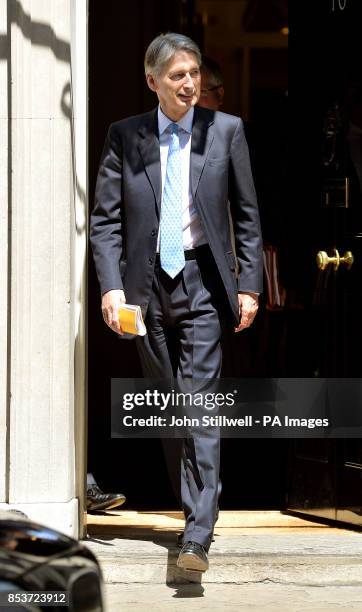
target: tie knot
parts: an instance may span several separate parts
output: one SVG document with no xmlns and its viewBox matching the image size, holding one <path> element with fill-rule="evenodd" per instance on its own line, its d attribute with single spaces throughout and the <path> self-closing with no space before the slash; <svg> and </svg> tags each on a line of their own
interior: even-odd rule
<svg viewBox="0 0 362 612">
<path fill-rule="evenodd" d="M 179 127 L 177 123 L 171 123 L 170 125 L 171 129 L 171 133 L 174 134 L 178 135 L 179 129 Z"/>
</svg>

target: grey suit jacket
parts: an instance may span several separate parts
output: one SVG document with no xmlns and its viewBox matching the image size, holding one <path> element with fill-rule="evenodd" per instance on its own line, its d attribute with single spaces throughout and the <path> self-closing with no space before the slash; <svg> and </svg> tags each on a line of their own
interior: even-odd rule
<svg viewBox="0 0 362 612">
<path fill-rule="evenodd" d="M 119 121 L 110 126 L 102 154 L 96 186 L 95 205 L 91 218 L 90 235 L 96 268 L 102 294 L 112 289 L 124 289 L 127 302 L 140 304 L 145 316 L 152 288 L 161 201 L 161 172 L 157 120 L 157 109 L 150 112 Z M 236 324 L 239 320 L 237 290 L 262 292 L 262 241 L 256 197 L 250 165 L 248 149 L 241 119 L 228 114 L 195 107 L 192 135 L 190 164 L 191 188 L 194 200 L 202 225 L 225 287 L 233 319 Z M 228 200 L 234 227 L 237 267 L 231 241 L 228 212 Z"/>
</svg>

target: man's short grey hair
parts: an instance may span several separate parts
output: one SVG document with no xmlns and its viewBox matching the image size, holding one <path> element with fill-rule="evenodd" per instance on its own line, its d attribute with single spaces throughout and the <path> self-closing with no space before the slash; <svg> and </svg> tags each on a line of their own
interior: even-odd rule
<svg viewBox="0 0 362 612">
<path fill-rule="evenodd" d="M 181 51 L 185 51 L 194 54 L 199 66 L 201 65 L 201 53 L 197 44 L 191 39 L 183 34 L 175 33 L 166 33 L 158 36 L 151 42 L 146 51 L 144 63 L 146 76 L 150 74 L 155 76 L 159 76 L 164 68 L 176 52 Z"/>
<path fill-rule="evenodd" d="M 220 66 L 216 61 L 211 58 L 207 56 L 203 55 L 202 60 L 201 71 L 207 73 L 211 77 L 212 85 L 215 86 L 223 86 L 223 77 Z"/>
</svg>

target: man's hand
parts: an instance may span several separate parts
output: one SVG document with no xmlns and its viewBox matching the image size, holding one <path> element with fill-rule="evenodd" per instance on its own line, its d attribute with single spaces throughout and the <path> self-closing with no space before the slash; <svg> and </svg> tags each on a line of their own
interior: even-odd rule
<svg viewBox="0 0 362 612">
<path fill-rule="evenodd" d="M 258 296 L 256 293 L 248 292 L 238 292 L 239 311 L 240 321 L 238 327 L 234 328 L 234 332 L 238 332 L 245 328 L 249 327 L 252 323 L 256 315 L 258 308 Z"/>
<path fill-rule="evenodd" d="M 102 295 L 102 304 L 101 306 L 102 310 L 103 318 L 106 323 L 112 330 L 121 335 L 123 335 L 123 332 L 121 328 L 119 323 L 118 312 L 120 306 L 126 302 L 125 295 L 123 290 L 111 290 Z"/>
</svg>

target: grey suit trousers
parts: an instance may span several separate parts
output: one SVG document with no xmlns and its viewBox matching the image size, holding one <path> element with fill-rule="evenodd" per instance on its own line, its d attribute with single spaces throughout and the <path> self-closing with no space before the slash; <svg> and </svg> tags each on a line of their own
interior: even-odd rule
<svg viewBox="0 0 362 612">
<path fill-rule="evenodd" d="M 221 334 L 223 323 L 231 317 L 226 294 L 210 248 L 206 245 L 196 249 L 196 259 L 186 261 L 184 270 L 173 280 L 156 264 L 151 297 L 146 317 L 147 335 L 136 340 L 144 375 L 148 378 L 176 378 L 181 388 L 183 380 L 192 378 L 197 380 L 216 379 L 220 377 L 222 359 L 221 346 Z M 221 490 L 221 483 L 219 479 L 220 455 L 220 438 L 218 428 L 209 428 L 206 435 L 192 428 L 190 437 L 183 439 L 181 451 L 181 497 L 185 520 L 184 542 L 192 540 L 209 549 L 218 510 L 218 500 Z M 177 446 L 177 440 L 171 440 L 171 446 L 165 441 L 166 460 L 173 461 L 172 454 Z M 170 473 L 173 468 L 169 466 Z"/>
</svg>

